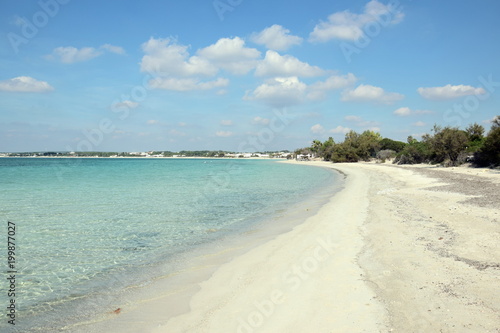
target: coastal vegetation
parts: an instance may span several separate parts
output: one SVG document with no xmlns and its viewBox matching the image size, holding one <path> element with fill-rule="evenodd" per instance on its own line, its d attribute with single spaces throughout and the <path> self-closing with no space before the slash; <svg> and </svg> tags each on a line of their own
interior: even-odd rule
<svg viewBox="0 0 500 333">
<path fill-rule="evenodd" d="M 470 162 L 475 166 L 488 167 L 500 166 L 500 115 L 492 121 L 492 127 L 486 135 L 484 127 L 476 123 L 470 125 L 463 130 L 456 127 L 441 127 L 437 125 L 432 128 L 431 133 L 423 135 L 420 141 L 411 136 L 407 137 L 407 142 L 396 141 L 389 138 L 383 138 L 379 133 L 368 130 L 359 134 L 352 130 L 347 133 L 343 142 L 335 142 L 331 136 L 327 141 L 314 140 L 310 147 L 296 150 L 295 154 L 310 154 L 335 163 L 348 162 L 368 161 L 374 159 L 384 162 L 388 159 L 393 159 L 393 163 L 402 164 L 415 164 L 422 163 L 441 164 L 445 166 L 455 166 Z"/>
<path fill-rule="evenodd" d="M 435 164 L 440 164 L 444 166 L 457 166 L 468 162 L 475 166 L 482 167 L 500 167 L 500 115 L 493 119 L 490 130 L 486 132 L 484 127 L 476 123 L 470 125 L 464 129 L 456 127 L 434 125 L 429 134 L 424 134 L 419 141 L 410 135 L 405 142 L 383 137 L 378 132 L 367 130 L 361 133 L 351 130 L 345 135 L 343 142 L 335 142 L 332 136 L 323 142 L 319 140 L 314 140 L 311 146 L 295 150 L 295 153 L 287 150 L 256 152 L 251 153 L 224 151 L 220 150 L 214 151 L 207 150 L 191 151 L 184 150 L 179 152 L 165 151 L 131 152 L 39 152 L 5 153 L 0 155 L 6 157 L 193 157 L 216 158 L 243 158 L 254 157 L 277 158 L 295 158 L 306 159 L 313 157 L 336 163 L 352 162 L 376 160 L 380 162 L 391 160 L 397 164 L 418 164 L 422 163 Z"/>
</svg>

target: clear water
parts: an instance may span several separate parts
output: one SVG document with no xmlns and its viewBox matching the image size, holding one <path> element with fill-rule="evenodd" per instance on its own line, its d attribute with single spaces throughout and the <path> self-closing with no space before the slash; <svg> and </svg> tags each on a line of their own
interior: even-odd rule
<svg viewBox="0 0 500 333">
<path fill-rule="evenodd" d="M 320 187 L 331 185 L 335 180 L 334 174 L 324 169 L 257 160 L 199 159 L 80 159 L 0 158 L 0 215 L 6 236 L 8 220 L 16 223 L 17 269 L 16 294 L 18 331 L 46 331 L 47 325 L 61 325 L 66 322 L 81 320 L 93 310 L 80 314 L 74 310 L 91 296 L 98 294 L 103 304 L 92 304 L 94 309 L 105 304 L 113 295 L 109 291 L 147 282 L 154 277 L 154 267 L 178 253 L 247 227 L 252 223 L 303 199 Z M 14 329 L 6 321 L 3 313 L 0 329 Z M 6 294 L 2 292 L 2 304 L 8 304 Z"/>
</svg>

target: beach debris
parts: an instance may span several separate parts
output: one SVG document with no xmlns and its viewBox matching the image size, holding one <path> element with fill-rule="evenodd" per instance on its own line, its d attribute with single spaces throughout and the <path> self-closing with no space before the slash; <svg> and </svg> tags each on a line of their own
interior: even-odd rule
<svg viewBox="0 0 500 333">
<path fill-rule="evenodd" d="M 121 308 L 118 308 L 112 312 L 115 314 L 120 314 L 121 310 Z"/>
<path fill-rule="evenodd" d="M 439 240 L 442 240 L 443 238 L 444 237 L 440 237 Z"/>
</svg>

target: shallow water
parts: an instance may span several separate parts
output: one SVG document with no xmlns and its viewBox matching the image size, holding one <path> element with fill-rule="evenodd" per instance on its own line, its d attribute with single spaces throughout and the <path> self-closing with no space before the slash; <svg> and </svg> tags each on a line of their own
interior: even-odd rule
<svg viewBox="0 0 500 333">
<path fill-rule="evenodd" d="M 65 324 L 80 321 L 107 306 L 119 290 L 147 283 L 154 278 L 155 268 L 176 255 L 200 245 L 242 230 L 303 200 L 319 189 L 335 182 L 335 174 L 323 169 L 258 160 L 198 159 L 77 159 L 1 158 L 0 163 L 0 215 L 5 224 L 9 221 L 16 223 L 16 243 L 17 275 L 16 284 L 17 324 L 15 328 L 19 331 L 44 331 L 61 327 Z M 2 319 L 0 327 L 14 329 Z"/>
</svg>

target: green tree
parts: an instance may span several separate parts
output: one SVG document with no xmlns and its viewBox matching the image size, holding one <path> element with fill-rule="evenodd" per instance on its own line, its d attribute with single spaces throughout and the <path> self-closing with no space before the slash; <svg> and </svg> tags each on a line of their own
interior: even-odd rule
<svg viewBox="0 0 500 333">
<path fill-rule="evenodd" d="M 500 127 L 500 116 L 496 116 L 492 121 L 492 129 L 499 127 Z"/>
<path fill-rule="evenodd" d="M 446 127 L 442 128 L 438 126 L 434 126 L 434 136 L 429 136 L 427 140 L 430 144 L 432 156 L 431 158 L 434 163 L 441 163 L 445 162 L 453 166 L 460 164 L 459 156 L 464 153 L 467 147 L 468 137 L 466 132 L 457 128 Z"/>
<path fill-rule="evenodd" d="M 311 152 L 312 151 L 317 154 L 320 154 L 321 149 L 323 145 L 323 143 L 319 140 L 313 140 L 311 148 Z"/>
<path fill-rule="evenodd" d="M 379 133 L 373 131 L 367 130 L 362 133 L 358 138 L 357 145 L 357 152 L 361 159 L 366 161 L 372 158 L 376 157 L 377 152 L 380 150 L 380 141 L 383 139 Z"/>
<path fill-rule="evenodd" d="M 465 131 L 466 131 L 468 138 L 469 141 L 481 141 L 484 137 L 484 127 L 476 123 L 473 124 L 468 126 Z"/>
<path fill-rule="evenodd" d="M 473 124 L 468 126 L 465 131 L 468 137 L 467 150 L 468 153 L 474 153 L 478 151 L 483 145 L 484 141 L 484 127 L 476 123 Z"/>
<path fill-rule="evenodd" d="M 404 149 L 406 145 L 406 143 L 400 141 L 396 141 L 388 138 L 384 138 L 379 141 L 380 146 L 380 150 L 392 150 L 398 153 Z"/>
<path fill-rule="evenodd" d="M 354 162 L 356 162 L 360 160 L 360 158 L 357 153 L 355 148 L 348 142 L 344 142 L 337 144 L 334 145 L 331 156 L 331 161 L 335 163 Z"/>
<path fill-rule="evenodd" d="M 410 136 L 407 137 L 407 143 L 410 144 L 418 142 L 418 140 L 417 140 L 410 135 Z"/>
<path fill-rule="evenodd" d="M 417 164 L 422 163 L 429 162 L 430 158 L 431 152 L 428 142 L 424 141 L 424 140 L 420 142 L 409 135 L 408 139 L 408 143 L 402 151 L 398 153 L 393 163 L 402 164 Z"/>
<path fill-rule="evenodd" d="M 320 153 L 319 156 L 323 158 L 323 159 L 327 161 L 331 160 L 331 155 L 333 151 L 333 149 L 335 145 L 334 139 L 331 137 L 329 137 L 329 139 L 322 143 L 322 145 L 320 149 Z"/>
<path fill-rule="evenodd" d="M 491 129 L 488 134 L 484 140 L 482 147 L 474 154 L 474 163 L 478 166 L 500 166 L 500 116 L 498 116 L 491 122 L 493 123 Z"/>
</svg>

